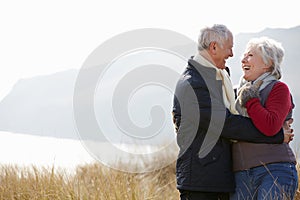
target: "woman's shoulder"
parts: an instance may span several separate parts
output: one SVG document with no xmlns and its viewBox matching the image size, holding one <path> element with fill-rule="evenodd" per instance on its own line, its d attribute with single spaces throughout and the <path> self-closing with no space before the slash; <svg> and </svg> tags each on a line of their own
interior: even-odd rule
<svg viewBox="0 0 300 200">
<path fill-rule="evenodd" d="M 279 81 L 277 81 L 274 85 L 270 93 L 270 95 L 275 94 L 286 95 L 290 94 L 290 91 L 288 86 L 285 82 Z"/>
<path fill-rule="evenodd" d="M 288 85 L 284 82 L 280 81 L 278 81 L 274 84 L 273 89 L 282 90 L 289 90 L 289 89 Z"/>
</svg>

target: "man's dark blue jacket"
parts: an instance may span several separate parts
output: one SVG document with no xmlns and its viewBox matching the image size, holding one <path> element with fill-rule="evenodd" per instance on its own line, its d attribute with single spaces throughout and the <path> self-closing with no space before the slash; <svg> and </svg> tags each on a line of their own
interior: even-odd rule
<svg viewBox="0 0 300 200">
<path fill-rule="evenodd" d="M 190 58 L 188 65 L 177 84 L 175 92 L 173 110 L 173 119 L 177 135 L 177 142 L 180 150 L 176 164 L 176 168 L 177 188 L 182 190 L 212 192 L 233 192 L 235 187 L 232 169 L 231 146 L 232 140 L 240 140 L 259 143 L 282 143 L 284 138 L 282 129 L 279 133 L 272 137 L 265 136 L 257 130 L 249 118 L 238 115 L 233 115 L 224 106 L 222 94 L 222 84 L 221 80 L 216 80 L 216 69 L 205 67 Z"/>
</svg>

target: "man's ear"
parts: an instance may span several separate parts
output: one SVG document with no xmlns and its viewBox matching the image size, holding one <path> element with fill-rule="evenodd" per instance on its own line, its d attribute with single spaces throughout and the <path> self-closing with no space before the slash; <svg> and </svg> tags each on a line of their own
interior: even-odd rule
<svg viewBox="0 0 300 200">
<path fill-rule="evenodd" d="M 211 42 L 209 46 L 209 50 L 212 54 L 216 54 L 216 50 L 217 46 L 216 48 L 217 44 L 216 42 Z"/>
</svg>

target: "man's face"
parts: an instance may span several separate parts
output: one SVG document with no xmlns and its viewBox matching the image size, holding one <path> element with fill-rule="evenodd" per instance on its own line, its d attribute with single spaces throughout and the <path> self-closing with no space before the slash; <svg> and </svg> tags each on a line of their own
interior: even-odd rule
<svg viewBox="0 0 300 200">
<path fill-rule="evenodd" d="M 213 60 L 218 69 L 225 69 L 226 65 L 226 61 L 228 58 L 233 56 L 233 50 L 232 52 L 233 44 L 233 37 L 231 34 L 229 38 L 227 39 L 229 40 L 224 41 L 223 46 L 222 46 L 217 43 L 215 45 L 215 54 L 213 58 Z"/>
</svg>

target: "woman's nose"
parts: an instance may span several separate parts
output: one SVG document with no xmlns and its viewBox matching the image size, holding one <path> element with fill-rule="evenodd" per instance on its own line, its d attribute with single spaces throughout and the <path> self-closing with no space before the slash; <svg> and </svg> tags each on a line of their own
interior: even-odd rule
<svg viewBox="0 0 300 200">
<path fill-rule="evenodd" d="M 248 57 L 244 56 L 241 61 L 243 63 L 247 62 L 247 58 Z"/>
</svg>

